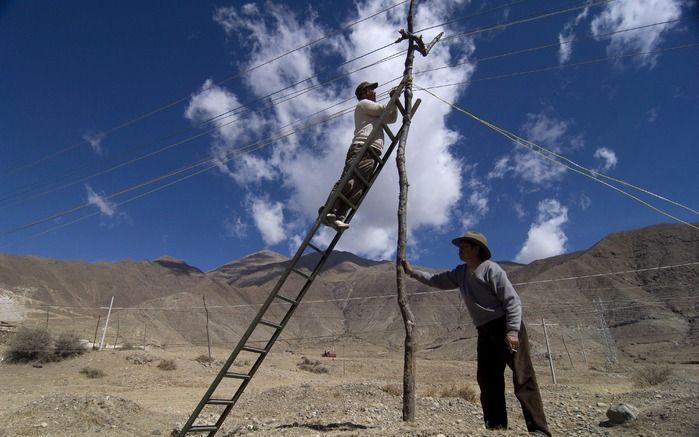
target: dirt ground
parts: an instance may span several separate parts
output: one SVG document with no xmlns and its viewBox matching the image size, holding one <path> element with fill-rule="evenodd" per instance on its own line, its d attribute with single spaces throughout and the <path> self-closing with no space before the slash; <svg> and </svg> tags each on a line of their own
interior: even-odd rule
<svg viewBox="0 0 699 437">
<path fill-rule="evenodd" d="M 321 358 L 322 351 L 311 347 L 282 351 L 270 354 L 218 435 L 301 436 L 511 436 L 526 435 L 523 419 L 516 400 L 508 386 L 509 431 L 487 431 L 483 427 L 475 380 L 475 362 L 419 359 L 417 366 L 417 417 L 413 423 L 403 422 L 400 392 L 402 376 L 402 354 L 364 347 L 360 355 L 356 347 L 337 344 L 338 358 Z M 0 436 L 169 436 L 175 427 L 184 424 L 221 366 L 200 363 L 195 358 L 207 352 L 205 347 L 175 350 L 148 349 L 93 352 L 61 362 L 41 365 L 0 363 Z M 553 386 L 548 366 L 536 367 L 551 431 L 558 436 L 699 436 L 698 365 L 675 365 L 667 382 L 642 389 L 634 387 L 632 370 L 620 365 L 612 369 L 557 369 L 558 384 Z M 608 405 L 629 403 L 639 410 L 638 419 L 628 424 L 612 427 L 601 427 Z M 477 397 L 469 401 L 454 395 L 443 397 L 441 392 L 469 385 Z M 326 369 L 328 373 L 313 373 L 298 367 L 304 356 Z M 104 377 L 90 378 L 81 371 L 87 368 L 104 372 Z M 162 360 L 172 360 L 177 368 L 165 371 L 158 367 Z M 213 357 L 223 360 L 228 356 L 229 350 L 213 350 Z"/>
</svg>

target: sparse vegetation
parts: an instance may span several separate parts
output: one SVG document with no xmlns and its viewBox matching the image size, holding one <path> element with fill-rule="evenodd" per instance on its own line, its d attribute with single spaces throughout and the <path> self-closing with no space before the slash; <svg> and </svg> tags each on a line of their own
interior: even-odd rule
<svg viewBox="0 0 699 437">
<path fill-rule="evenodd" d="M 61 333 L 59 336 L 54 345 L 54 354 L 59 360 L 78 356 L 84 353 L 85 351 L 79 337 L 74 333 Z"/>
<path fill-rule="evenodd" d="M 97 378 L 101 378 L 105 376 L 105 374 L 102 370 L 94 368 L 88 367 L 83 367 L 80 371 L 81 374 L 85 374 L 88 378 L 94 379 Z"/>
<path fill-rule="evenodd" d="M 136 352 L 136 353 L 131 354 L 126 357 L 126 360 L 134 364 L 140 365 L 149 363 L 153 361 L 152 357 L 144 353 L 140 353 Z"/>
<path fill-rule="evenodd" d="M 643 387 L 654 386 L 666 382 L 672 373 L 672 369 L 667 366 L 647 366 L 638 369 L 634 372 L 633 377 L 634 385 L 638 387 Z"/>
<path fill-rule="evenodd" d="M 170 359 L 164 359 L 159 362 L 159 363 L 157 367 L 162 370 L 168 371 L 175 370 L 177 367 L 175 361 Z"/>
<path fill-rule="evenodd" d="M 402 394 L 402 389 L 400 385 L 398 384 L 387 384 L 383 386 L 382 385 L 381 390 L 393 396 L 401 396 Z"/>
<path fill-rule="evenodd" d="M 461 398 L 465 400 L 470 403 L 477 403 L 479 400 L 479 395 L 471 386 L 465 385 L 460 386 L 452 385 L 444 388 L 440 392 L 440 396 L 444 398 L 450 397 L 453 398 Z"/>
<path fill-rule="evenodd" d="M 123 350 L 134 350 L 135 348 L 135 346 L 133 344 L 129 342 L 126 342 L 122 344 L 120 349 Z"/>
<path fill-rule="evenodd" d="M 20 327 L 9 342 L 7 353 L 7 361 L 11 363 L 22 363 L 34 361 L 47 362 L 53 360 L 53 354 L 51 348 L 52 340 L 47 330 L 43 328 Z"/>
<path fill-rule="evenodd" d="M 319 360 L 311 360 L 304 356 L 301 362 L 296 365 L 299 369 L 307 371 L 314 373 L 322 374 L 329 373 L 329 369 L 321 364 Z"/>
</svg>

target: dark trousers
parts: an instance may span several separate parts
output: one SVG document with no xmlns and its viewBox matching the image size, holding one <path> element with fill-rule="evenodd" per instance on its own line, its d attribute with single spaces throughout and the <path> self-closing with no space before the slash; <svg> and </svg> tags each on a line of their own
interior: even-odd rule
<svg viewBox="0 0 699 437">
<path fill-rule="evenodd" d="M 477 363 L 477 379 L 481 393 L 481 401 L 486 428 L 507 428 L 507 418 L 505 392 L 504 370 L 506 365 L 512 370 L 513 378 L 514 392 L 521 405 L 528 431 L 541 431 L 550 436 L 544 412 L 543 405 L 531 360 L 529 345 L 524 323 L 521 324 L 519 335 L 519 348 L 517 352 L 510 352 L 505 343 L 506 330 L 505 317 L 478 326 Z"/>
<path fill-rule="evenodd" d="M 356 205 L 366 188 L 360 180 L 352 175 L 343 188 L 342 193 L 349 201 Z M 357 169 L 362 176 L 367 180 L 371 178 L 378 164 L 368 150 L 367 150 L 360 160 Z M 350 146 L 347 154 L 344 168 L 340 180 L 344 177 L 349 170 L 353 161 L 364 144 L 356 143 Z M 350 208 L 342 199 L 338 198 L 333 206 L 332 211 L 339 217 L 346 217 L 347 213 Z M 339 180 L 334 186 L 337 187 Z"/>
</svg>

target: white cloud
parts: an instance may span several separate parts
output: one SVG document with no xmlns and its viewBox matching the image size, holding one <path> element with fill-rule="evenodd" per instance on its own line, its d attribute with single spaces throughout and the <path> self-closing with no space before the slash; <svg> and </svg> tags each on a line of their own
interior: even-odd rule
<svg viewBox="0 0 699 437">
<path fill-rule="evenodd" d="M 272 242 L 285 237 L 291 243 L 294 235 L 303 234 L 340 174 L 354 127 L 352 116 L 345 116 L 279 141 L 261 153 L 251 154 L 222 169 L 241 184 L 255 181 L 261 184 L 255 190 L 263 190 L 270 203 L 283 202 L 287 219 L 287 232 L 273 233 Z M 456 132 L 445 127 L 450 108 L 434 100 L 425 98 L 412 123 L 406 154 L 410 187 L 409 195 L 410 231 L 422 227 L 438 229 L 452 222 L 451 212 L 461 198 L 464 185 L 476 186 L 461 174 L 466 163 L 461 162 L 449 151 L 460 139 Z M 315 57 L 331 55 L 349 60 L 396 39 L 396 30 L 404 25 L 407 8 L 398 8 L 354 26 L 343 35 L 329 39 L 264 66 L 245 76 L 244 84 L 256 97 L 263 98 L 282 88 L 290 88 L 270 98 L 275 98 L 318 84 L 317 79 L 310 79 L 298 85 L 294 83 L 320 73 Z M 214 15 L 214 20 L 247 50 L 234 53 L 240 69 L 245 70 L 318 38 L 328 32 L 315 21 L 313 11 L 299 17 L 283 6 L 268 1 L 263 10 L 253 5 L 219 8 Z M 391 159 L 373 187 L 338 248 L 373 258 L 389 258 L 395 249 L 398 178 L 395 165 Z M 279 128 L 351 97 L 357 82 L 368 79 L 380 81 L 380 92 L 387 89 L 390 81 L 402 73 L 404 59 L 400 57 L 362 71 L 343 80 L 317 87 L 287 102 L 275 105 L 265 116 L 265 123 L 246 127 L 251 132 L 276 132 Z M 472 40 L 466 39 L 438 43 L 427 58 L 416 56 L 415 71 L 462 62 L 462 66 L 416 75 L 415 82 L 422 86 L 468 80 L 476 67 L 466 61 L 475 48 Z M 459 1 L 431 1 L 418 2 L 415 20 L 416 27 L 447 21 Z M 355 3 L 356 12 L 347 16 L 347 23 L 369 15 L 386 6 L 381 0 L 366 0 Z M 210 105 L 206 117 L 237 103 L 231 103 L 235 96 L 219 87 L 219 93 L 192 106 L 207 107 L 204 102 L 224 100 L 225 104 Z M 346 73 L 394 53 L 397 47 L 386 49 L 344 66 Z M 478 186 L 477 193 L 467 199 L 482 213 L 487 212 L 487 190 Z M 455 101 L 463 88 L 453 87 L 442 91 L 442 98 Z M 429 41 L 440 30 L 436 29 L 425 33 L 424 38 Z M 333 111 L 354 106 L 354 101 L 335 107 Z M 221 143 L 229 147 L 229 143 L 216 137 L 214 148 Z M 188 118 L 197 119 L 193 114 L 188 111 Z"/>
<path fill-rule="evenodd" d="M 656 122 L 658 116 L 658 112 L 657 108 L 652 108 L 647 112 L 648 118 L 648 122 L 651 123 L 655 123 L 655 120 Z"/>
<path fill-rule="evenodd" d="M 101 214 L 108 217 L 113 217 L 116 212 L 116 204 L 115 204 L 102 195 L 95 192 L 90 186 L 86 184 L 85 186 L 87 193 L 87 202 L 95 206 L 99 209 Z"/>
<path fill-rule="evenodd" d="M 85 132 L 82 137 L 83 141 L 89 143 L 92 149 L 96 154 L 102 156 L 103 152 L 101 145 L 102 140 L 105 138 L 105 134 L 102 132 Z"/>
<path fill-rule="evenodd" d="M 489 186 L 484 184 L 476 174 L 476 165 L 464 169 L 464 173 L 468 173 L 468 179 L 465 184 L 465 206 L 464 210 L 461 214 L 461 229 L 467 229 L 475 227 L 479 222 L 489 211 L 489 198 L 490 190 Z"/>
<path fill-rule="evenodd" d="M 270 201 L 265 198 L 259 198 L 250 197 L 250 212 L 253 218 L 254 222 L 264 241 L 269 246 L 277 244 L 283 241 L 286 237 L 286 233 L 284 227 L 284 216 L 282 203 L 277 201 Z"/>
<path fill-rule="evenodd" d="M 202 86 L 200 91 L 192 96 L 184 114 L 186 118 L 206 129 L 211 129 L 215 127 L 213 135 L 215 140 L 210 151 L 215 164 L 221 172 L 229 176 L 242 185 L 249 183 L 273 179 L 274 171 L 263 160 L 253 155 L 246 153 L 244 149 L 252 142 L 257 132 L 261 131 L 265 124 L 262 118 L 256 113 L 244 110 L 237 97 L 229 91 L 213 84 L 211 80 L 207 80 Z"/>
<path fill-rule="evenodd" d="M 516 145 L 515 149 L 509 154 L 498 159 L 493 168 L 488 174 L 488 179 L 501 179 L 511 172 L 516 177 L 535 185 L 545 185 L 561 179 L 566 172 L 566 168 L 520 145 Z M 567 150 L 572 150 L 585 147 L 581 136 L 570 136 L 569 131 L 569 123 L 541 113 L 539 114 L 528 114 L 527 119 L 521 128 L 524 138 L 555 153 L 559 154 Z"/>
<path fill-rule="evenodd" d="M 602 163 L 598 169 L 600 172 L 608 171 L 616 167 L 617 162 L 618 164 L 618 159 L 615 152 L 613 150 L 606 148 L 598 148 L 594 154 L 594 158 L 598 159 L 602 161 Z"/>
<path fill-rule="evenodd" d="M 541 259 L 561 254 L 565 252 L 565 245 L 567 237 L 561 228 L 568 222 L 568 208 L 561 205 L 559 201 L 554 199 L 545 199 L 538 203 L 538 216 L 535 222 L 531 225 L 525 242 L 515 259 L 516 262 L 527 264 L 535 260 Z"/>
<path fill-rule="evenodd" d="M 235 238 L 240 239 L 244 239 L 247 235 L 247 231 L 248 227 L 247 223 L 243 222 L 241 218 L 239 217 L 233 219 L 226 219 L 224 222 L 224 227 L 228 235 Z"/>
<path fill-rule="evenodd" d="M 681 16 L 684 0 L 618 0 L 606 4 L 602 12 L 591 21 L 591 29 L 594 36 L 599 37 L 603 34 L 640 26 L 677 19 Z M 608 54 L 614 56 L 628 54 L 636 52 L 647 52 L 656 49 L 663 39 L 664 35 L 679 23 L 668 23 L 630 32 L 617 33 L 611 37 L 607 50 Z M 656 61 L 656 55 L 649 54 L 639 58 L 641 64 L 652 68 Z"/>
<path fill-rule="evenodd" d="M 571 40 L 575 38 L 575 28 L 579 25 L 580 21 L 587 17 L 589 11 L 589 7 L 585 7 L 583 11 L 565 25 L 558 37 L 559 43 L 559 63 L 562 64 L 568 61 L 572 55 L 573 43 Z"/>
</svg>

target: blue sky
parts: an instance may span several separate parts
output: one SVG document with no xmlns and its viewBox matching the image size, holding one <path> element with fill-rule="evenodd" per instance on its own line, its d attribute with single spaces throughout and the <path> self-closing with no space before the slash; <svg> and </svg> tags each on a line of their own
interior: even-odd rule
<svg viewBox="0 0 699 437">
<path fill-rule="evenodd" d="M 386 91 L 403 70 L 403 55 L 354 72 L 405 48 L 405 44 L 393 45 L 351 62 L 346 62 L 394 41 L 405 22 L 407 2 L 341 31 L 337 31 L 399 1 L 271 2 L 70 1 L 57 4 L 25 0 L 0 2 L 0 252 L 97 261 L 153 258 L 168 254 L 207 270 L 265 247 L 288 255 L 295 251 L 340 172 L 353 129 L 350 113 L 263 146 L 249 146 L 308 122 L 352 106 L 353 89 L 360 80 L 378 80 Z M 634 184 L 697 210 L 697 176 L 698 55 L 699 31 L 696 2 L 680 0 L 618 0 L 606 2 L 552 2 L 537 0 L 510 2 L 424 0 L 417 3 L 416 29 L 437 26 L 423 31 L 426 41 L 442 30 L 446 36 L 427 58 L 416 56 L 415 65 L 415 83 L 496 125 L 598 172 Z M 588 248 L 609 233 L 673 220 L 603 185 L 541 158 L 419 89 L 414 90 L 423 101 L 413 123 L 408 144 L 410 256 L 418 264 L 445 268 L 459 262 L 449 240 L 471 227 L 488 235 L 496 259 L 523 262 Z M 371 258 L 391 259 L 395 252 L 398 175 L 391 159 L 338 248 Z M 696 214 L 629 188 L 623 188 L 684 221 L 697 222 Z M 246 73 L 252 68 L 329 34 L 334 35 Z M 166 178 L 158 178 L 201 161 L 209 163 Z M 205 121 L 231 110 L 236 117 L 218 117 L 215 126 Z M 317 237 L 322 242 L 331 237 L 327 230 Z M 473 32 L 499 24 L 500 29 Z"/>
</svg>

